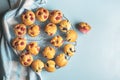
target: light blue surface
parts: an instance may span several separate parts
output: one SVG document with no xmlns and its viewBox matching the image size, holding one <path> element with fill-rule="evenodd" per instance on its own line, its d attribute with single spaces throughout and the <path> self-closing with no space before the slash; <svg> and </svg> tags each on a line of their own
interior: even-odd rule
<svg viewBox="0 0 120 80">
<path fill-rule="evenodd" d="M 54 73 L 42 72 L 43 80 L 120 80 L 120 36 L 120 0 L 75 0 L 48 0 L 46 7 L 50 9 L 60 9 L 70 20 L 74 25 L 79 22 L 82 21 L 88 22 L 92 27 L 91 31 L 87 34 L 85 35 L 81 34 L 77 29 L 77 31 L 79 35 L 78 39 L 78 43 L 76 53 L 71 59 L 66 67 L 57 70 Z"/>
</svg>

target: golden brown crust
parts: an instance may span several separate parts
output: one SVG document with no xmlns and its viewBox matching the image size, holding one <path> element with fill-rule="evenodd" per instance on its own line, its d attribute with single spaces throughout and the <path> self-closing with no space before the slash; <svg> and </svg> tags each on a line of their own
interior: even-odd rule
<svg viewBox="0 0 120 80">
<path fill-rule="evenodd" d="M 43 53 L 42 53 L 45 58 L 50 59 L 54 58 L 56 52 L 55 49 L 50 46 L 48 46 L 44 48 Z"/>
<path fill-rule="evenodd" d="M 55 23 L 53 24 L 58 24 L 62 19 L 63 15 L 61 11 L 59 10 L 52 10 L 54 11 L 50 12 L 50 14 L 49 18 L 50 22 Z"/>
<path fill-rule="evenodd" d="M 49 11 L 46 9 L 41 7 L 41 8 L 38 9 L 35 14 L 36 14 L 36 18 L 41 22 L 44 22 L 48 19 L 49 15 Z"/>
<path fill-rule="evenodd" d="M 23 53 L 21 54 L 19 60 L 20 58 L 20 63 L 24 66 L 30 66 L 33 60 L 33 59 L 32 55 L 27 52 L 25 53 Z"/>
<path fill-rule="evenodd" d="M 19 51 L 21 51 L 25 49 L 26 47 L 26 42 L 27 44 L 26 39 L 18 37 L 17 36 L 14 40 L 13 38 L 12 44 L 13 48 L 14 48 Z"/>
<path fill-rule="evenodd" d="M 69 42 L 75 42 L 76 41 L 78 36 L 75 30 L 69 30 L 68 32 L 67 30 L 66 36 L 66 40 Z"/>
<path fill-rule="evenodd" d="M 41 72 L 44 67 L 44 64 L 41 60 L 37 59 L 38 60 L 34 60 L 31 65 L 31 68 L 36 72 Z"/>
<path fill-rule="evenodd" d="M 28 26 L 33 24 L 35 21 L 35 16 L 34 12 L 33 12 L 29 10 L 27 11 L 26 12 L 22 14 L 22 22 L 26 25 Z"/>
<path fill-rule="evenodd" d="M 48 60 L 46 64 L 45 63 L 45 67 L 46 71 L 50 72 L 54 72 L 56 70 L 55 65 L 55 61 L 51 60 Z"/>
</svg>

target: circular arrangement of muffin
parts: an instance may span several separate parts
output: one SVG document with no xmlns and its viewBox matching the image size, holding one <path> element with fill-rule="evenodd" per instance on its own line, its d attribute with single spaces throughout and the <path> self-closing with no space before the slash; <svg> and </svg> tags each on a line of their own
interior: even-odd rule
<svg viewBox="0 0 120 80">
<path fill-rule="evenodd" d="M 64 19 L 63 14 L 60 10 L 54 10 L 50 11 L 42 7 L 40 7 L 40 8 L 35 11 L 37 12 L 34 12 L 30 10 L 28 10 L 22 13 L 21 18 L 22 22 L 18 24 L 15 25 L 13 29 L 16 37 L 12 40 L 12 45 L 14 49 L 21 52 L 19 56 L 19 60 L 22 65 L 28 67 L 30 66 L 33 70 L 33 71 L 38 72 L 42 71 L 43 69 L 49 72 L 53 72 L 58 68 L 66 66 L 68 62 L 68 57 L 70 57 L 74 55 L 75 51 L 75 45 L 72 43 L 77 41 L 77 34 L 75 30 L 71 29 L 71 24 L 69 21 L 69 20 Z M 52 37 L 49 43 L 52 45 L 47 45 L 42 52 L 43 53 L 40 53 L 41 48 L 38 44 L 37 42 L 33 41 L 28 43 L 26 39 L 23 37 L 27 34 L 31 37 L 35 37 L 41 34 L 41 26 L 40 26 L 36 24 L 35 23 L 36 20 L 43 23 L 44 22 L 48 21 L 50 22 L 45 25 L 47 26 L 44 26 L 44 31 L 48 36 L 52 36 Z M 38 54 L 42 54 L 43 57 L 47 59 L 47 61 L 45 62 L 41 60 L 43 59 L 36 59 L 35 61 L 33 57 L 38 55 Z M 64 32 L 65 36 L 64 38 L 60 35 L 55 35 L 57 31 L 58 28 L 63 34 Z M 58 54 L 56 54 L 57 50 L 54 48 L 60 48 L 61 46 L 63 50 L 62 53 Z M 64 45 L 63 46 L 65 40 L 67 43 Z"/>
</svg>

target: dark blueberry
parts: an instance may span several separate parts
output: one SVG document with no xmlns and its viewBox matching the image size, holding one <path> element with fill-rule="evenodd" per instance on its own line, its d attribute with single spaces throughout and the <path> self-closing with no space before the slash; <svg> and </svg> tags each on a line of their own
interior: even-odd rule
<svg viewBox="0 0 120 80">
<path fill-rule="evenodd" d="M 69 42 L 71 39 L 68 39 Z"/>
<path fill-rule="evenodd" d="M 49 65 L 50 64 L 46 63 L 46 66 L 49 67 Z"/>
<path fill-rule="evenodd" d="M 35 71 L 38 72 L 38 70 Z"/>
<path fill-rule="evenodd" d="M 64 28 L 62 29 L 67 31 L 67 28 Z"/>
</svg>

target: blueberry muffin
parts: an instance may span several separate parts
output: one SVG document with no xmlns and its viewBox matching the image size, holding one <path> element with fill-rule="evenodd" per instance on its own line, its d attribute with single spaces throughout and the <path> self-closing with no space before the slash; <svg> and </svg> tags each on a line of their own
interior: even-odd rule
<svg viewBox="0 0 120 80">
<path fill-rule="evenodd" d="M 44 64 L 41 60 L 37 59 L 38 60 L 34 60 L 31 65 L 31 68 L 36 72 L 41 72 L 44 67 Z"/>
<path fill-rule="evenodd" d="M 45 33 L 47 33 L 47 35 L 51 36 L 55 34 L 57 30 L 57 26 L 53 23 L 48 23 L 45 27 Z"/>
<path fill-rule="evenodd" d="M 16 26 L 15 24 L 14 31 L 16 36 L 21 37 L 25 35 L 26 33 L 26 26 L 23 24 L 17 24 Z"/>
<path fill-rule="evenodd" d="M 60 21 L 61 23 L 61 21 L 63 17 L 63 15 L 61 11 L 59 10 L 54 10 L 50 12 L 50 14 L 49 18 L 50 22 L 55 23 L 53 24 L 58 24 Z"/>
<path fill-rule="evenodd" d="M 28 29 L 28 34 L 32 37 L 38 36 L 40 33 L 40 26 L 33 24 L 35 25 L 31 25 Z"/>
<path fill-rule="evenodd" d="M 49 72 L 54 72 L 56 70 L 55 65 L 55 61 L 51 60 L 48 60 L 46 64 L 45 65 L 45 70 Z"/>
<path fill-rule="evenodd" d="M 66 44 L 64 47 L 64 53 L 68 55 L 69 56 L 73 56 L 75 51 L 75 49 L 74 45 L 70 44 Z"/>
<path fill-rule="evenodd" d="M 70 29 L 71 25 L 69 21 L 67 20 L 63 20 L 59 23 L 59 27 L 62 32 L 66 32 Z"/>
<path fill-rule="evenodd" d="M 52 45 L 56 47 L 61 47 L 63 44 L 63 38 L 59 35 L 54 37 L 53 37 L 50 42 L 51 42 Z"/>
<path fill-rule="evenodd" d="M 67 31 L 66 36 L 66 40 L 69 42 L 75 42 L 76 41 L 78 36 L 76 32 L 77 31 L 72 30 L 68 30 L 70 31 Z"/>
<path fill-rule="evenodd" d="M 80 22 L 79 25 L 79 30 L 83 33 L 85 34 L 86 33 L 89 31 L 90 31 L 91 28 L 90 25 L 85 22 Z"/>
<path fill-rule="evenodd" d="M 48 19 L 49 15 L 49 11 L 46 9 L 41 7 L 41 8 L 38 9 L 35 14 L 36 14 L 36 18 L 41 22 L 44 22 Z"/>
<path fill-rule="evenodd" d="M 37 43 L 38 42 L 30 42 L 27 46 L 27 51 L 33 55 L 37 55 L 39 53 L 40 49 L 40 48 Z"/>
<path fill-rule="evenodd" d="M 25 12 L 22 14 L 22 22 L 26 25 L 28 26 L 33 24 L 35 21 L 35 16 L 34 12 L 33 12 L 29 10 Z"/>
<path fill-rule="evenodd" d="M 12 40 L 12 44 L 13 48 L 19 51 L 21 51 L 25 49 L 26 47 L 26 42 L 27 44 L 26 39 L 20 37 L 16 37 L 16 38 Z"/>
<path fill-rule="evenodd" d="M 55 62 L 57 66 L 62 67 L 66 66 L 68 62 L 68 59 L 67 61 L 66 57 L 64 53 L 59 54 L 55 59 Z"/>
<path fill-rule="evenodd" d="M 54 58 L 56 52 L 55 49 L 50 46 L 48 46 L 44 48 L 43 53 L 42 53 L 45 58 L 50 59 Z"/>
<path fill-rule="evenodd" d="M 32 55 L 27 52 L 25 53 L 23 53 L 21 54 L 19 60 L 20 58 L 20 63 L 24 66 L 30 66 L 33 60 L 33 59 Z"/>
</svg>

